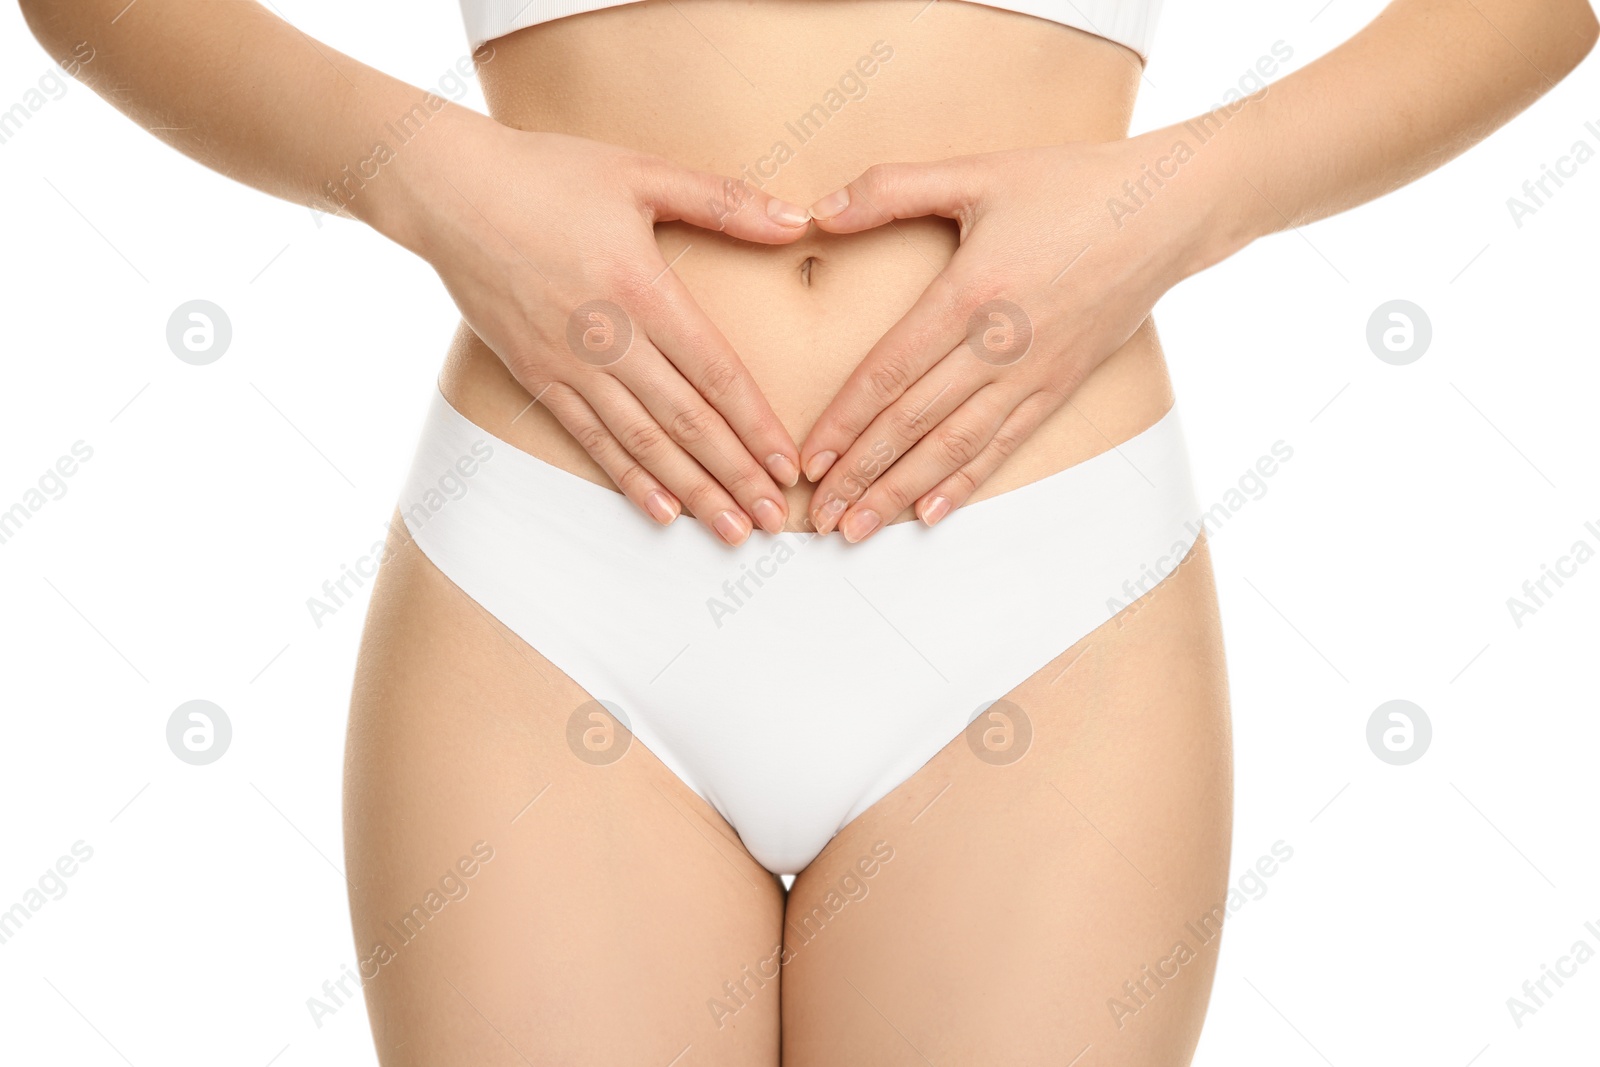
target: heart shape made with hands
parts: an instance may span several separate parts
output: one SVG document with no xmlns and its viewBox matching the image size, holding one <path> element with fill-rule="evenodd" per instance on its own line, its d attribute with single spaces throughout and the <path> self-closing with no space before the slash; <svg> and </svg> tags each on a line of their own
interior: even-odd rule
<svg viewBox="0 0 1600 1067">
<path fill-rule="evenodd" d="M 468 172 L 450 184 L 461 199 L 501 214 L 494 222 L 461 213 L 446 263 L 434 262 L 470 326 L 634 503 L 665 525 L 687 509 L 731 546 L 743 543 L 755 525 L 778 534 L 788 521 L 784 486 L 796 486 L 802 471 L 816 483 L 807 510 L 814 529 L 858 542 L 908 508 L 931 526 L 962 505 L 1146 318 L 1158 297 L 1192 265 L 1204 181 L 1151 183 L 1154 143 L 1146 138 L 1016 149 L 931 162 L 878 164 L 805 209 L 736 181 L 580 138 L 506 130 L 493 156 L 537 155 L 536 180 L 512 190 Z M 874 343 L 797 446 L 734 351 L 662 256 L 653 226 L 674 221 L 761 245 L 792 244 L 811 230 L 847 234 L 929 215 L 956 221 L 960 240 L 954 255 L 905 314 Z M 539 241 L 537 278 L 524 277 L 508 232 Z"/>
</svg>

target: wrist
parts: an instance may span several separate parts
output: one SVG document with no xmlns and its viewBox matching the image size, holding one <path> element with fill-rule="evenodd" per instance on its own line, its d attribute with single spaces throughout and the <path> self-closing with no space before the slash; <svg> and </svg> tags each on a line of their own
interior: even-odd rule
<svg viewBox="0 0 1600 1067">
<path fill-rule="evenodd" d="M 1166 289 L 1227 259 L 1269 231 L 1260 215 L 1261 200 L 1243 177 L 1230 142 L 1196 120 L 1144 133 L 1133 139 L 1141 180 L 1124 186 L 1122 200 L 1143 215 L 1147 209 L 1162 232 L 1162 245 L 1167 251 L 1162 282 Z"/>
<path fill-rule="evenodd" d="M 413 100 L 381 129 L 368 156 L 356 165 L 342 167 L 338 182 L 326 182 L 319 192 L 328 210 L 338 210 L 364 223 L 430 263 L 438 241 L 439 222 L 460 199 L 449 184 L 450 167 L 460 171 L 468 140 L 481 136 L 486 126 L 501 131 L 506 128 L 479 113 L 428 94 L 420 100 Z"/>
</svg>

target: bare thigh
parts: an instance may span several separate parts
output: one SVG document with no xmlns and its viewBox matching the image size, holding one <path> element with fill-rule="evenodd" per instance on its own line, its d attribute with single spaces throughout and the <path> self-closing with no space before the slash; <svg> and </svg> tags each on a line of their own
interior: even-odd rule
<svg viewBox="0 0 1600 1067">
<path fill-rule="evenodd" d="M 1137 604 L 1043 668 L 902 785 L 842 831 L 793 885 L 785 927 L 783 1035 L 785 1067 L 1081 1064 L 1085 1067 L 1178 1067 L 1191 1062 L 1217 961 L 1218 904 L 1225 898 L 1231 829 L 1231 748 L 1223 655 L 1209 558 L 1203 541 L 1174 575 Z"/>
<path fill-rule="evenodd" d="M 783 886 L 747 854 L 729 825 L 641 746 L 581 711 L 589 696 L 445 579 L 409 540 L 399 531 L 374 591 L 354 688 L 346 761 L 346 852 L 356 946 L 379 1058 L 384 1067 L 436 1067 L 546 1064 L 771 1065 L 778 1063 L 779 1011 L 776 982 L 761 990 L 744 980 L 745 969 L 772 955 L 781 938 Z M 737 1013 L 719 1016 L 711 1005 L 729 982 L 743 982 L 749 993 Z"/>
</svg>

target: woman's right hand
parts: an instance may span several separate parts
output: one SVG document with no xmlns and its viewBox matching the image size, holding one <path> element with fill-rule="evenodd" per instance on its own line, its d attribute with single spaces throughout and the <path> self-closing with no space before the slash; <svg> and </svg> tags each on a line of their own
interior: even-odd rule
<svg viewBox="0 0 1600 1067">
<path fill-rule="evenodd" d="M 685 508 L 725 542 L 738 546 L 757 524 L 773 534 L 783 529 L 788 507 L 777 483 L 792 486 L 799 480 L 798 448 L 733 350 L 664 260 L 654 239 L 653 223 L 679 220 L 745 240 L 776 245 L 796 240 L 808 230 L 808 213 L 735 181 L 682 167 L 661 158 L 573 136 L 515 130 L 472 112 L 450 108 L 434 119 L 443 132 L 408 168 L 409 143 L 394 154 L 404 173 L 403 219 L 379 227 L 433 265 L 470 326 L 533 397 L 548 408 L 630 500 L 665 525 Z M 435 132 L 430 123 L 412 143 L 423 141 Z"/>
</svg>

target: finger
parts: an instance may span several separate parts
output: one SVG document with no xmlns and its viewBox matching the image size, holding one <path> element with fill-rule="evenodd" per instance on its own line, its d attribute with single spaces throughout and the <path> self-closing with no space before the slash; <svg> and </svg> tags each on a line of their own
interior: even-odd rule
<svg viewBox="0 0 1600 1067">
<path fill-rule="evenodd" d="M 643 157 L 640 168 L 638 193 L 653 222 L 681 221 L 706 229 L 722 231 L 742 240 L 771 244 L 788 243 L 808 232 L 810 216 L 805 208 L 773 197 L 742 180 L 687 168 L 657 157 Z"/>
<path fill-rule="evenodd" d="M 751 519 L 719 481 L 680 446 L 625 384 L 606 374 L 596 374 L 574 383 L 622 447 L 671 491 L 686 509 L 723 541 L 736 547 L 747 539 L 752 529 Z"/>
<path fill-rule="evenodd" d="M 995 384 L 983 388 L 935 426 L 856 501 L 842 516 L 838 526 L 846 541 L 858 543 L 908 507 L 924 493 L 972 461 L 985 450 L 1027 391 Z"/>
<path fill-rule="evenodd" d="M 934 215 L 960 220 L 968 213 L 976 198 L 975 172 L 965 157 L 931 163 L 882 163 L 873 165 L 846 186 L 817 200 L 809 210 L 819 229 L 835 233 L 851 233 L 880 226 L 890 221 Z"/>
<path fill-rule="evenodd" d="M 913 306 L 874 344 L 812 426 L 800 448 L 801 465 L 809 480 L 821 482 L 837 458 L 846 452 L 887 406 L 900 399 L 910 387 L 961 343 L 966 335 L 969 305 L 975 301 L 961 281 L 946 281 L 943 276 L 934 279 Z"/>
<path fill-rule="evenodd" d="M 664 356 L 633 361 L 615 373 L 615 379 L 628 388 L 660 429 L 726 489 L 747 515 L 754 516 L 757 523 L 769 533 L 781 533 L 788 511 L 785 496 L 704 396 L 694 388 Z"/>
<path fill-rule="evenodd" d="M 729 428 L 733 439 L 725 445 L 731 455 L 757 459 L 771 478 L 787 487 L 797 484 L 800 470 L 799 449 L 741 360 L 676 275 L 664 267 L 647 296 L 645 328 L 650 340 Z M 758 484 L 766 484 L 767 478 L 749 475 Z"/>
<path fill-rule="evenodd" d="M 881 476 L 910 452 L 925 435 L 988 383 L 985 378 L 971 374 L 970 368 L 957 359 L 946 358 L 888 406 L 868 425 L 830 469 L 814 490 L 808 511 L 818 532 L 827 533 L 834 529 L 846 509 L 861 499 Z"/>
<path fill-rule="evenodd" d="M 682 512 L 681 503 L 622 446 L 583 397 L 564 383 L 553 383 L 540 390 L 538 399 L 595 460 L 624 495 L 662 525 L 669 525 Z"/>
<path fill-rule="evenodd" d="M 934 526 L 955 509 L 960 507 L 1042 423 L 1063 401 L 1059 396 L 1037 391 L 1015 407 L 984 448 L 970 461 L 941 481 L 917 501 L 914 510 L 927 526 Z"/>
</svg>

